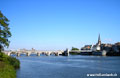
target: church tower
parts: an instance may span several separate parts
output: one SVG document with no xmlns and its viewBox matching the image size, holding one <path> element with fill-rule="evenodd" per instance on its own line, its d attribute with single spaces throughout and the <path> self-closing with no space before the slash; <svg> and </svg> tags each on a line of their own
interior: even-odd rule
<svg viewBox="0 0 120 78">
<path fill-rule="evenodd" d="M 96 45 L 96 50 L 99 51 L 101 50 L 101 42 L 100 35 L 99 33 L 98 39 L 98 43 Z"/>
<path fill-rule="evenodd" d="M 98 40 L 98 44 L 100 47 L 101 43 L 100 35 L 99 33 Z"/>
</svg>

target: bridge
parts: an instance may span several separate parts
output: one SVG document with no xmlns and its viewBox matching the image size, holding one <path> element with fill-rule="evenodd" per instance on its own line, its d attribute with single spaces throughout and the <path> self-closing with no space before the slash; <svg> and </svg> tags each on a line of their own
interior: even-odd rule
<svg viewBox="0 0 120 78">
<path fill-rule="evenodd" d="M 7 51 L 3 51 L 6 55 L 10 56 L 12 54 L 16 54 L 16 56 L 20 56 L 22 54 L 26 54 L 26 56 L 30 56 L 32 54 L 36 54 L 37 56 L 41 56 L 39 55 L 43 54 L 47 56 L 49 56 L 53 54 L 53 55 L 58 56 L 60 55 L 69 56 L 69 50 L 67 48 L 65 51 L 61 50 L 55 51 L 42 51 L 31 49 L 33 50 L 28 50 L 22 49 L 24 50 L 17 50 L 13 51 L 11 50 Z"/>
</svg>

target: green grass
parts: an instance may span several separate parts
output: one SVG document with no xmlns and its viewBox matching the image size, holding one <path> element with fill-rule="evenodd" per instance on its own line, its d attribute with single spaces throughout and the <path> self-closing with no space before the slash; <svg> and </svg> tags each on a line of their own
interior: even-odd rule
<svg viewBox="0 0 120 78">
<path fill-rule="evenodd" d="M 0 78 L 16 78 L 16 72 L 13 66 L 3 63 L 5 62 L 0 62 Z"/>
<path fill-rule="evenodd" d="M 20 67 L 20 63 L 19 60 L 16 59 L 16 58 L 8 56 L 3 53 L 0 52 L 0 78 L 16 78 L 16 69 Z"/>
</svg>

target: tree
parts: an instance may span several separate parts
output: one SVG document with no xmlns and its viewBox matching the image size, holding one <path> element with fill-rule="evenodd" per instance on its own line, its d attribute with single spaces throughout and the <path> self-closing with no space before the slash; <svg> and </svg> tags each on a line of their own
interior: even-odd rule
<svg viewBox="0 0 120 78">
<path fill-rule="evenodd" d="M 78 48 L 72 47 L 72 50 L 80 50 Z"/>
<path fill-rule="evenodd" d="M 8 47 L 10 42 L 8 39 L 10 37 L 11 37 L 10 27 L 9 29 L 8 25 L 9 27 L 9 22 L 8 24 L 9 21 L 1 12 L 0 10 L 0 53 L 3 49 L 4 51 L 4 47 Z"/>
</svg>

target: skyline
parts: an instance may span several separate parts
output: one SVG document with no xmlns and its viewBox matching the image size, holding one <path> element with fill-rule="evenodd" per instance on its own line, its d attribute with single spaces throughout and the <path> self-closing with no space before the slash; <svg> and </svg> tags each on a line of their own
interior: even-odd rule
<svg viewBox="0 0 120 78">
<path fill-rule="evenodd" d="M 10 26 L 12 34 L 12 36 L 10 39 L 11 43 L 9 49 L 16 49 L 25 48 L 29 49 L 34 48 L 40 50 L 56 50 L 63 49 L 63 50 L 67 48 L 71 49 L 72 45 L 74 47 L 80 48 L 84 46 L 85 45 L 93 44 L 97 43 L 97 41 L 99 33 L 101 34 L 101 39 L 102 43 L 115 43 L 120 41 L 119 35 L 120 23 L 120 1 L 118 0 L 67 0 L 62 0 L 58 1 L 52 0 L 51 1 L 47 0 L 29 0 L 22 0 L 18 1 L 14 0 L 11 1 L 7 0 L 1 0 L 1 7 L 0 9 L 3 14 L 10 20 Z"/>
</svg>

